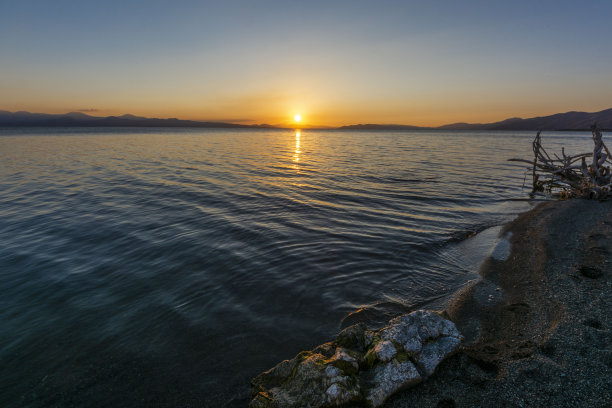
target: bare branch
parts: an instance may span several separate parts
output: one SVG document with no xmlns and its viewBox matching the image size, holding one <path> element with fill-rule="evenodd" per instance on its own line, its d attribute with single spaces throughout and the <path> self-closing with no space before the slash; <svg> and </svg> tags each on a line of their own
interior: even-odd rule
<svg viewBox="0 0 612 408">
<path fill-rule="evenodd" d="M 603 137 L 597 126 L 592 125 L 592 135 L 594 146 L 592 153 L 584 153 L 572 156 L 565 153 L 565 148 L 561 149 L 561 157 L 553 153 L 554 159 L 546 152 L 541 143 L 541 132 L 537 133 L 532 143 L 534 156 L 533 160 L 512 158 L 508 161 L 526 163 L 532 166 L 532 181 L 533 185 L 532 196 L 536 191 L 558 194 L 561 198 L 580 197 L 595 199 L 605 199 L 612 196 L 612 169 L 607 165 L 612 165 L 612 155 L 603 141 Z M 592 162 L 587 166 L 587 157 Z"/>
</svg>

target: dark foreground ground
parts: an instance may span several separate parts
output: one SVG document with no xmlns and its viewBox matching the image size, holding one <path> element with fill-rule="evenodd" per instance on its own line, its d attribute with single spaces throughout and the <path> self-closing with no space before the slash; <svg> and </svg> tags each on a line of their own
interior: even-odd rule
<svg viewBox="0 0 612 408">
<path fill-rule="evenodd" d="M 612 202 L 573 200 L 546 203 L 523 215 L 506 227 L 506 232 L 511 232 L 512 252 L 506 261 L 487 260 L 481 269 L 482 281 L 463 292 L 449 305 L 447 313 L 467 338 L 462 350 L 439 366 L 436 374 L 423 384 L 392 397 L 385 406 L 390 408 L 423 407 L 612 407 Z"/>
</svg>

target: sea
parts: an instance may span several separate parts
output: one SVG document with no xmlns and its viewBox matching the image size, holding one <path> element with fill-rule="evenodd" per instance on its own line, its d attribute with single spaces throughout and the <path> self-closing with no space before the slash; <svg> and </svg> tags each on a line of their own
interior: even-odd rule
<svg viewBox="0 0 612 408">
<path fill-rule="evenodd" d="M 548 197 L 529 200 L 531 177 L 529 165 L 506 161 L 514 157 L 531 159 L 534 132 L 454 131 L 365 131 L 232 129 L 120 128 L 1 128 L 0 139 L 0 407 L 245 407 L 250 399 L 250 378 L 299 352 L 330 340 L 344 327 L 361 321 L 375 329 L 396 315 L 421 308 L 439 309 L 458 291 L 478 277 L 478 267 L 496 246 L 501 226 Z M 591 152 L 593 143 L 589 132 L 542 132 L 542 142 L 549 152 Z"/>
</svg>

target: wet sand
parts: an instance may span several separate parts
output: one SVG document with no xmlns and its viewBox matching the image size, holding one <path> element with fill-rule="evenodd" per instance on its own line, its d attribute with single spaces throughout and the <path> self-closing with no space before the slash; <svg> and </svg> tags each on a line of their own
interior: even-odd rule
<svg viewBox="0 0 612 408">
<path fill-rule="evenodd" d="M 510 253 L 486 260 L 479 271 L 483 279 L 459 294 L 449 305 L 446 312 L 466 338 L 460 352 L 440 365 L 436 374 L 426 382 L 392 397 L 385 406 L 397 408 L 412 407 L 612 407 L 612 202 L 573 200 L 543 203 L 506 226 L 502 233 L 509 237 Z"/>
</svg>

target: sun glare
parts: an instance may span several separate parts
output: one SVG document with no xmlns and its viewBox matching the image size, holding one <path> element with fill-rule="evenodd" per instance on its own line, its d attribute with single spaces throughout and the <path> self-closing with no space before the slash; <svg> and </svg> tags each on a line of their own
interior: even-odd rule
<svg viewBox="0 0 612 408">
<path fill-rule="evenodd" d="M 294 114 L 294 121 L 296 122 L 300 122 L 302 120 L 302 116 L 300 114 L 296 114 L 295 116 Z"/>
</svg>

